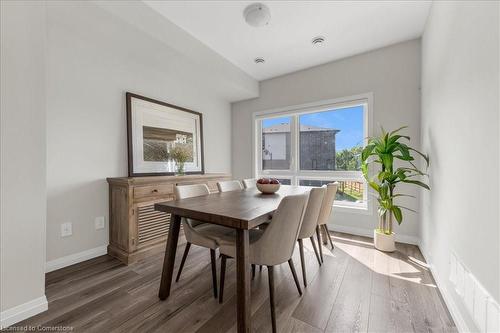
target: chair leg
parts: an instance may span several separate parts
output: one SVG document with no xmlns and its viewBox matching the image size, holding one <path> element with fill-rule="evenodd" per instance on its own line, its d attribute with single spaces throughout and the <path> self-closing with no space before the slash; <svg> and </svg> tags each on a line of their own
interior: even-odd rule
<svg viewBox="0 0 500 333">
<path fill-rule="evenodd" d="M 320 225 L 320 231 L 323 244 L 323 245 L 328 246 L 328 242 L 327 238 L 328 238 L 325 231 L 324 225 Z"/>
<path fill-rule="evenodd" d="M 292 258 L 291 257 L 288 261 L 288 263 L 290 267 L 292 273 L 296 286 L 300 296 L 301 294 L 302 296 L 302 291 L 299 283 L 295 269 Z"/>
<path fill-rule="evenodd" d="M 302 239 L 298 239 L 299 247 L 300 258 L 301 262 L 302 274 L 303 278 L 304 286 L 307 287 L 307 282 L 305 266 L 304 257 L 303 241 Z"/>
<path fill-rule="evenodd" d="M 214 298 L 216 298 L 218 297 L 217 292 L 217 280 L 216 261 L 216 254 L 214 249 L 210 249 L 211 262 L 212 278 Z"/>
<path fill-rule="evenodd" d="M 324 262 L 323 255 L 321 239 L 319 226 L 317 226 L 316 229 L 316 234 L 318 242 L 319 251 L 322 264 Z"/>
<path fill-rule="evenodd" d="M 272 329 L 273 333 L 277 332 L 276 325 L 275 310 L 274 289 L 274 283 L 273 266 L 267 266 L 268 268 L 269 287 L 270 303 L 271 314 L 272 324 Z"/>
<path fill-rule="evenodd" d="M 252 280 L 254 280 L 255 276 L 255 272 L 256 268 L 255 264 L 251 264 L 252 274 Z"/>
<path fill-rule="evenodd" d="M 223 255 L 221 257 L 221 266 L 220 279 L 219 298 L 219 303 L 222 304 L 223 300 L 224 283 L 225 277 L 226 264 L 227 256 Z"/>
<path fill-rule="evenodd" d="M 331 236 L 327 227 L 325 223 L 323 226 L 326 234 L 327 234 L 332 250 L 334 249 L 334 244 L 333 244 Z"/>
<path fill-rule="evenodd" d="M 320 259 L 318 251 L 315 243 L 313 235 L 312 237 L 311 235 L 310 240 L 311 241 L 316 257 L 318 262 L 321 267 L 322 263 L 321 265 L 321 259 Z"/>
<path fill-rule="evenodd" d="M 185 249 L 180 265 L 177 276 L 175 281 L 176 281 L 177 283 L 180 278 L 181 273 L 187 257 L 191 244 L 192 243 L 187 242 L 185 248 Z"/>
</svg>

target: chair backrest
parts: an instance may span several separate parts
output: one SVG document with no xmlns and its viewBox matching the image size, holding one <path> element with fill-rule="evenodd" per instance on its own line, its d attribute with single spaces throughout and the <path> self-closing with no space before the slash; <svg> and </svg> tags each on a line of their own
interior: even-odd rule
<svg viewBox="0 0 500 333">
<path fill-rule="evenodd" d="M 293 195 L 283 198 L 274 214 L 271 222 L 262 235 L 256 242 L 252 244 L 251 253 L 255 261 L 267 265 L 275 265 L 283 263 L 289 260 L 293 253 L 302 221 L 306 205 L 309 197 L 309 193 L 305 193 L 298 195 Z"/>
<path fill-rule="evenodd" d="M 176 185 L 174 191 L 177 200 L 178 199 L 183 199 L 202 196 L 210 194 L 209 187 L 205 184 L 196 184 L 192 185 Z"/>
<path fill-rule="evenodd" d="M 229 181 L 221 181 L 217 183 L 218 190 L 221 192 L 225 192 L 232 191 L 241 190 L 244 188 L 243 187 L 240 182 L 241 181 L 235 180 L 231 180 Z"/>
<path fill-rule="evenodd" d="M 311 189 L 307 205 L 305 209 L 303 221 L 301 227 L 298 238 L 302 239 L 311 237 L 314 233 L 316 228 L 318 225 L 318 219 L 321 209 L 324 197 L 327 190 L 324 186 L 320 188 L 315 188 Z"/>
<path fill-rule="evenodd" d="M 202 196 L 210 194 L 209 187 L 205 184 L 196 184 L 192 185 L 176 185 L 174 191 L 176 199 L 185 199 L 189 198 Z M 184 225 L 184 230 L 187 241 L 190 242 L 192 237 L 191 232 L 192 232 L 191 228 L 195 227 L 198 225 L 202 224 L 202 222 L 186 218 L 182 218 L 183 223 L 188 223 Z"/>
<path fill-rule="evenodd" d="M 318 219 L 318 225 L 320 225 L 327 224 L 329 220 L 330 215 L 332 211 L 333 204 L 337 190 L 338 186 L 337 182 L 333 183 L 330 183 L 326 185 L 323 186 L 323 188 L 326 188 L 326 193 L 325 193 L 320 212 Z"/>
<path fill-rule="evenodd" d="M 250 188 L 254 188 L 256 187 L 256 183 L 257 179 L 253 178 L 251 179 L 244 179 L 242 180 L 243 184 L 246 189 Z"/>
</svg>

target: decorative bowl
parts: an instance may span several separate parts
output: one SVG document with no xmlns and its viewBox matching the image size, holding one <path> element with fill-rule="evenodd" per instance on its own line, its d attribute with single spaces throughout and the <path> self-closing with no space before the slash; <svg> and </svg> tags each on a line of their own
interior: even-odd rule
<svg viewBox="0 0 500 333">
<path fill-rule="evenodd" d="M 264 184 L 256 183 L 256 186 L 259 191 L 264 194 L 272 194 L 279 190 L 280 186 L 280 184 Z"/>
</svg>

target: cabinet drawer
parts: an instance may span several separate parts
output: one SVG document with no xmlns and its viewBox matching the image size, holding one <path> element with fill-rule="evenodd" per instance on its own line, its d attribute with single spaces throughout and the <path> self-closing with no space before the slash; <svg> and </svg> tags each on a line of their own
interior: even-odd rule
<svg viewBox="0 0 500 333">
<path fill-rule="evenodd" d="M 134 198 L 138 198 L 151 197 L 163 195 L 173 194 L 173 184 L 164 184 L 164 185 L 142 186 L 140 186 L 134 187 Z"/>
</svg>

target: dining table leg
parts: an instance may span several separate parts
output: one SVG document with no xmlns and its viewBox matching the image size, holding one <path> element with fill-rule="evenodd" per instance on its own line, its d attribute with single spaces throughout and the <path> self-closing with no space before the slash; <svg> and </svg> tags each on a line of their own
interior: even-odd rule
<svg viewBox="0 0 500 333">
<path fill-rule="evenodd" d="M 171 214 L 170 225 L 168 235 L 164 259 L 161 280 L 159 292 L 159 298 L 164 301 L 170 295 L 170 291 L 173 274 L 176 252 L 180 228 L 181 222 L 181 216 Z"/>
<path fill-rule="evenodd" d="M 241 333 L 244 332 L 250 332 L 250 303 L 251 305 L 250 296 L 250 275 L 249 252 L 249 231 L 244 229 L 236 229 L 236 254 L 237 276 L 237 331 Z"/>
</svg>

